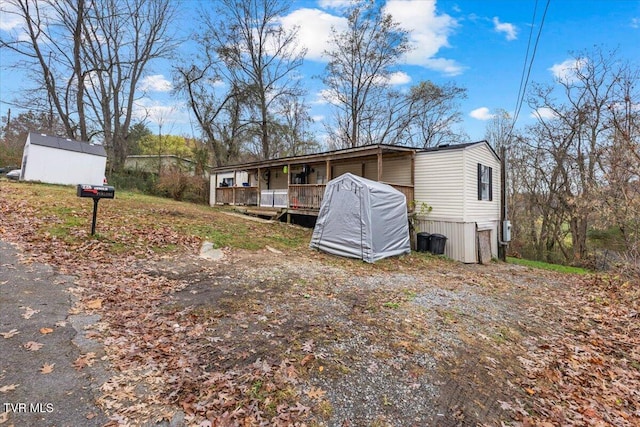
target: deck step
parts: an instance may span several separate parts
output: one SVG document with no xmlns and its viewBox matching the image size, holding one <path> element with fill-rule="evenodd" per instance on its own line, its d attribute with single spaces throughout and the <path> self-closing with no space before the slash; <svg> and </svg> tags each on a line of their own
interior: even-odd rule
<svg viewBox="0 0 640 427">
<path fill-rule="evenodd" d="M 248 215 L 252 215 L 264 217 L 269 217 L 270 219 L 274 219 L 280 215 L 281 211 L 282 210 L 271 210 L 251 209 L 247 209 L 243 212 Z"/>
</svg>

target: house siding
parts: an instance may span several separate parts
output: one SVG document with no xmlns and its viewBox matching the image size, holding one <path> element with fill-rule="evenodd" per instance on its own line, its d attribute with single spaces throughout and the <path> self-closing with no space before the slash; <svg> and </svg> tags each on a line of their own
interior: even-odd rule
<svg viewBox="0 0 640 427">
<path fill-rule="evenodd" d="M 466 263 L 477 263 L 477 252 L 475 234 L 476 233 L 475 224 L 471 223 L 431 220 L 422 219 L 417 221 L 416 228 L 416 232 L 426 232 L 430 234 L 441 234 L 447 237 L 444 255 L 452 259 Z"/>
<path fill-rule="evenodd" d="M 411 185 L 411 159 L 406 157 L 401 158 L 396 158 L 385 160 L 383 160 L 382 175 L 382 182 L 401 185 Z"/>
<path fill-rule="evenodd" d="M 433 208 L 429 215 L 430 219 L 457 221 L 463 221 L 464 215 L 464 187 L 460 184 L 463 180 L 461 174 L 463 167 L 463 158 L 460 152 L 456 150 L 449 151 L 417 153 L 415 159 L 415 183 L 414 192 L 417 205 L 425 203 Z"/>
<path fill-rule="evenodd" d="M 341 163 L 332 165 L 332 179 L 340 176 L 346 173 L 351 173 L 358 176 L 362 176 L 362 163 L 358 162 L 359 163 Z"/>
<path fill-rule="evenodd" d="M 463 220 L 466 222 L 487 222 L 499 220 L 500 216 L 500 163 L 484 144 L 465 149 L 463 154 L 465 163 L 464 174 L 465 207 Z M 492 201 L 478 200 L 477 173 L 477 164 L 479 163 L 492 168 Z"/>
</svg>

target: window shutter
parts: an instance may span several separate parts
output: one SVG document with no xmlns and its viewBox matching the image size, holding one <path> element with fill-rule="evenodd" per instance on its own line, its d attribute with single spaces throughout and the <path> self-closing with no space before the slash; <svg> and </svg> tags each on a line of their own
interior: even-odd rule
<svg viewBox="0 0 640 427">
<path fill-rule="evenodd" d="M 489 167 L 488 169 L 489 173 L 489 201 L 491 201 L 493 200 L 492 195 L 492 189 L 493 185 L 492 178 L 492 168 Z"/>
<path fill-rule="evenodd" d="M 477 165 L 477 192 L 478 200 L 482 200 L 482 166 L 479 162 Z"/>
</svg>

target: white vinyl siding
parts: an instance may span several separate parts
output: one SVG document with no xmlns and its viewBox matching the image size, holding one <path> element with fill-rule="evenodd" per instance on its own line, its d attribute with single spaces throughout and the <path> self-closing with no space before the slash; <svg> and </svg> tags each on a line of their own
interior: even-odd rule
<svg viewBox="0 0 640 427">
<path fill-rule="evenodd" d="M 288 189 L 288 184 L 287 180 L 288 178 L 288 173 L 284 173 L 283 168 L 271 168 L 270 171 L 269 185 L 269 189 Z M 262 190 L 267 189 L 266 184 Z"/>
<path fill-rule="evenodd" d="M 416 154 L 415 163 L 415 178 L 414 195 L 418 204 L 425 203 L 433 208 L 428 217 L 435 220 L 462 221 L 465 208 L 463 169 L 463 158 L 461 150 L 444 150 L 440 152 L 424 152 Z"/>
<path fill-rule="evenodd" d="M 443 221 L 425 220 L 421 220 L 417 222 L 416 232 L 427 232 L 431 234 L 441 234 L 447 237 L 444 255 L 452 259 L 466 263 L 477 263 L 477 251 L 475 235 L 476 231 L 475 224 L 470 223 Z"/>
<path fill-rule="evenodd" d="M 500 163 L 498 160 L 484 144 L 469 147 L 464 150 L 464 156 L 465 166 L 464 175 L 465 201 L 464 222 L 499 221 L 500 215 Z M 492 168 L 492 200 L 478 200 L 478 163 Z"/>
<path fill-rule="evenodd" d="M 340 176 L 346 173 L 351 173 L 360 177 L 362 173 L 362 163 L 343 163 L 341 164 L 332 164 L 332 179 Z"/>
<path fill-rule="evenodd" d="M 402 157 L 383 160 L 382 175 L 382 181 L 389 184 L 406 185 L 411 185 L 411 157 Z"/>
</svg>

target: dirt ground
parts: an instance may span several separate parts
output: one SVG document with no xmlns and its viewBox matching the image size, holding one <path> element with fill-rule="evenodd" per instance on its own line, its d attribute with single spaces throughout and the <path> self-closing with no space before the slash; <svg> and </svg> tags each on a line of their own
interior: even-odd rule
<svg viewBox="0 0 640 427">
<path fill-rule="evenodd" d="M 223 261 L 213 262 L 191 257 L 165 259 L 139 266 L 146 274 L 185 284 L 160 304 L 160 308 L 200 326 L 202 332 L 189 337 L 187 344 L 202 370 L 200 378 L 215 373 L 240 384 L 240 395 L 251 398 L 265 419 L 277 420 L 280 405 L 292 400 L 298 404 L 298 413 L 287 413 L 282 422 L 295 421 L 320 425 L 363 426 L 367 425 L 420 426 L 496 425 L 513 421 L 513 407 L 530 397 L 519 383 L 528 346 L 534 345 L 538 338 L 561 326 L 549 295 L 561 296 L 566 286 L 559 276 L 512 265 L 496 264 L 484 266 L 432 260 L 428 269 L 409 268 L 404 271 L 370 271 L 365 264 L 354 262 L 346 267 L 325 254 L 295 256 L 269 252 L 228 251 Z M 176 401 L 200 402 L 185 411 L 188 422 L 199 422 L 224 409 L 198 386 L 181 384 L 171 397 Z"/>
</svg>

